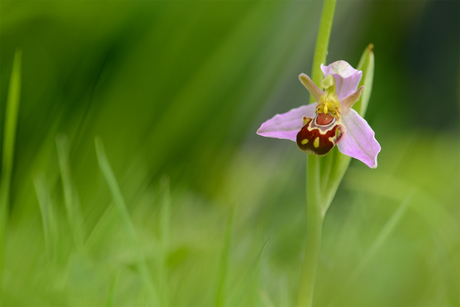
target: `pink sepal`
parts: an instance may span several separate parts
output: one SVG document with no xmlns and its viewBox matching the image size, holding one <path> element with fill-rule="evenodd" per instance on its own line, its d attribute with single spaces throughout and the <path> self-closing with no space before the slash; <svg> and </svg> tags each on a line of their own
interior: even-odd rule
<svg viewBox="0 0 460 307">
<path fill-rule="evenodd" d="M 381 147 L 375 138 L 375 133 L 369 125 L 366 120 L 361 117 L 354 109 L 351 109 L 349 113 L 342 116 L 342 123 L 346 129 L 345 137 L 337 144 L 339 151 L 344 154 L 350 156 L 363 162 L 371 168 L 377 168 L 377 156 L 381 149 Z"/>
<path fill-rule="evenodd" d="M 295 142 L 297 134 L 303 126 L 303 116 L 312 118 L 316 116 L 315 111 L 317 104 L 318 103 L 314 103 L 294 109 L 293 109 L 285 113 L 276 115 L 272 118 L 264 122 L 258 130 L 257 134 L 267 137 L 283 139 L 288 139 Z"/>
</svg>

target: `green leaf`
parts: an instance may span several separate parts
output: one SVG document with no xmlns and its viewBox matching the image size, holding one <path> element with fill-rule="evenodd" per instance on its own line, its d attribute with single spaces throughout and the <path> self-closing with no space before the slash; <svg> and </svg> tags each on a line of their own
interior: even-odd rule
<svg viewBox="0 0 460 307">
<path fill-rule="evenodd" d="M 351 158 L 340 153 L 336 146 L 329 154 L 321 158 L 320 174 L 321 180 L 321 189 L 320 189 L 323 200 L 321 205 L 322 209 L 322 215 L 324 216 L 337 191 L 339 185 L 349 165 Z M 364 87 L 363 93 L 361 97 L 352 107 L 362 116 L 364 116 L 371 95 L 374 70 L 374 65 L 373 44 L 369 44 L 364 51 L 359 63 L 357 69 L 363 71 L 363 76 L 359 85 Z"/>
<path fill-rule="evenodd" d="M 363 53 L 359 63 L 357 67 L 358 70 L 362 70 L 363 74 L 359 87 L 364 85 L 364 89 L 361 98 L 354 104 L 353 108 L 363 117 L 364 117 L 368 104 L 371 95 L 372 89 L 374 70 L 374 59 L 373 48 L 374 48 L 373 44 L 369 44 Z"/>
<path fill-rule="evenodd" d="M 13 163 L 15 139 L 20 96 L 21 82 L 21 59 L 22 51 L 18 48 L 15 54 L 9 88 L 6 108 L 5 121 L 3 140 L 2 165 L 0 187 L 0 276 L 2 276 L 3 261 L 5 238 L 6 226 L 8 218 L 9 204 L 9 200 Z"/>
</svg>

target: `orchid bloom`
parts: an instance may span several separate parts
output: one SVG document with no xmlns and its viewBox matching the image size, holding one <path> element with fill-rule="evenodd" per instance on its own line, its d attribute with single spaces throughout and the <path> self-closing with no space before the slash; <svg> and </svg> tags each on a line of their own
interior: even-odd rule
<svg viewBox="0 0 460 307">
<path fill-rule="evenodd" d="M 321 65 L 321 69 L 325 77 L 320 84 L 324 91 L 317 87 L 307 75 L 301 74 L 299 78 L 301 82 L 313 96 L 317 102 L 294 109 L 286 113 L 276 115 L 262 124 L 256 133 L 262 136 L 295 141 L 301 150 L 314 155 L 325 155 L 336 145 L 341 153 L 350 156 L 363 162 L 371 168 L 377 168 L 377 156 L 381 148 L 375 137 L 375 133 L 369 125 L 352 107 L 355 102 L 359 100 L 364 87 L 357 88 L 362 77 L 362 72 L 355 69 L 345 61 L 337 61 L 327 66 Z"/>
</svg>

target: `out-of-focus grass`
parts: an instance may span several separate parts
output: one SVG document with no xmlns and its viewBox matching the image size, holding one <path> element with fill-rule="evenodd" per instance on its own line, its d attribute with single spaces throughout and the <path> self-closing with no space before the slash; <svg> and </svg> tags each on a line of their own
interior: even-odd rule
<svg viewBox="0 0 460 307">
<path fill-rule="evenodd" d="M 222 186 L 222 198 L 207 200 L 188 189 L 173 189 L 171 195 L 171 216 L 168 245 L 165 256 L 160 232 L 165 189 L 164 183 L 152 184 L 139 197 L 139 201 L 131 204 L 131 216 L 149 267 L 159 289 L 167 288 L 168 300 L 172 306 L 197 305 L 214 305 L 216 300 L 221 269 L 222 250 L 226 250 L 227 272 L 222 306 L 238 300 L 242 306 L 267 305 L 267 300 L 275 305 L 292 305 L 301 261 L 301 243 L 305 229 L 302 203 L 293 201 L 302 184 L 289 184 L 293 180 L 300 181 L 302 172 L 298 170 L 295 162 L 285 159 L 283 163 L 271 163 L 274 157 L 261 159 L 258 150 L 250 147 L 237 156 L 231 164 L 221 169 L 226 179 Z M 456 305 L 458 284 L 458 219 L 456 215 L 458 191 L 451 189 L 440 202 L 429 190 L 423 190 L 416 180 L 401 177 L 397 171 L 379 169 L 371 173 L 359 164 L 353 164 L 326 219 L 316 300 L 319 305 L 326 305 L 340 293 L 338 305 L 396 305 L 402 302 L 414 306 Z M 25 220 L 10 227 L 10 236 L 6 298 L 8 303 L 23 305 L 45 304 L 58 305 L 79 305 L 102 304 L 109 296 L 114 305 L 148 304 L 149 300 L 140 274 L 137 270 L 137 252 L 132 246 L 129 233 L 125 231 L 121 217 L 115 212 L 102 216 L 103 221 L 87 250 L 87 255 L 81 259 L 74 244 L 64 244 L 71 231 L 61 209 L 59 221 L 61 262 L 51 262 L 44 245 L 40 224 Z M 383 229 L 404 201 L 410 201 L 399 221 L 360 270 L 361 274 L 350 280 Z M 225 243 L 228 214 L 227 201 L 238 202 L 234 216 L 230 243 Z M 408 156 L 418 151 L 419 141 L 415 140 L 405 151 Z M 251 187 L 240 178 L 259 177 L 263 179 Z M 258 266 L 254 264 L 261 247 L 270 238 Z M 427 173 L 440 174 L 435 165 L 427 165 Z M 161 277 L 158 265 L 162 265 L 167 278 Z M 388 154 L 388 161 L 396 161 L 397 157 Z M 390 162 L 387 167 L 400 167 L 398 163 Z M 294 151 L 276 157 L 288 158 Z M 347 284 L 350 289 L 344 293 L 343 286 Z M 405 140 L 395 140 L 402 147 Z M 439 149 L 439 157 L 447 155 Z M 233 201 L 224 195 L 233 195 Z M 24 290 L 30 295 L 21 296 Z M 32 238 L 39 242 L 31 243 Z"/>
<path fill-rule="evenodd" d="M 305 157 L 290 142 L 263 139 L 253 134 L 262 120 L 307 102 L 308 95 L 296 78 L 300 72 L 309 73 L 321 2 L 306 1 L 286 2 L 110 2 L 57 2 L 2 1 L 0 10 L 1 60 L 1 111 L 3 115 L 14 50 L 19 46 L 23 51 L 21 103 L 12 176 L 10 213 L 8 217 L 1 306 L 95 306 L 152 305 L 157 298 L 164 306 L 291 306 L 296 296 L 305 236 L 304 185 Z M 376 58 L 374 86 L 366 116 L 382 146 L 378 169 L 372 170 L 353 160 L 325 220 L 315 305 L 364 306 L 459 306 L 459 199 L 459 183 L 458 92 L 445 86 L 458 79 L 458 72 L 442 68 L 445 61 L 458 62 L 458 35 L 453 39 L 459 21 L 451 16 L 459 4 L 418 1 L 388 5 L 383 2 L 339 2 L 330 47 L 330 61 L 343 59 L 356 64 L 365 45 L 374 42 Z M 417 47 L 426 39 L 446 41 L 447 32 L 453 37 L 442 59 L 435 49 Z M 445 78 L 435 102 L 423 97 L 430 82 Z M 439 36 L 417 36 L 426 25 L 436 19 Z M 105 142 L 105 156 L 99 147 L 99 167 L 94 140 L 97 135 Z M 429 60 L 420 65 L 411 62 L 413 58 Z M 448 115 L 436 116 L 440 109 L 450 110 Z"/>
<path fill-rule="evenodd" d="M 154 284 L 143 254 L 143 250 L 136 231 L 132 221 L 130 215 L 116 179 L 114 175 L 111 167 L 107 159 L 102 142 L 98 137 L 95 142 L 98 162 L 115 202 L 117 209 L 122 220 L 122 222 L 125 232 L 128 233 L 133 248 L 136 252 L 136 259 L 137 268 L 142 279 L 142 282 L 146 288 L 146 292 L 150 303 L 154 305 L 166 305 L 165 302 L 160 302 L 157 292 L 157 289 Z M 159 231 L 164 230 L 164 227 Z"/>
<path fill-rule="evenodd" d="M 5 110 L 2 148 L 1 152 L 2 156 L 1 163 L 2 169 L 0 179 L 0 264 L 0 285 L 4 282 L 2 278 L 4 269 L 5 245 L 8 225 L 8 217 L 10 209 L 10 193 L 14 160 L 15 145 L 17 122 L 21 88 L 21 50 L 17 49 L 15 54 L 11 76 L 9 84 L 8 96 Z M 3 289 L 0 289 L 0 297 L 1 295 Z"/>
</svg>

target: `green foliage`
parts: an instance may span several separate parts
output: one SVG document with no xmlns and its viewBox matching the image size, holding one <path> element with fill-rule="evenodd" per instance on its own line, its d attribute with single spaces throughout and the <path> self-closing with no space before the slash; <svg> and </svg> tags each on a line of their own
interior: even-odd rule
<svg viewBox="0 0 460 307">
<path fill-rule="evenodd" d="M 373 44 L 369 44 L 365 50 L 362 55 L 358 65 L 357 64 L 357 69 L 363 71 L 363 77 L 358 87 L 365 86 L 365 88 L 360 99 L 354 104 L 353 108 L 362 116 L 364 116 L 366 112 L 370 97 L 371 97 L 373 81 L 374 73 L 374 57 L 373 48 L 374 48 Z"/>
<path fill-rule="evenodd" d="M 2 169 L 0 179 L 0 264 L 0 284 L 5 281 L 1 278 L 3 274 L 5 251 L 5 244 L 10 203 L 10 196 L 11 180 L 14 161 L 14 156 L 17 122 L 21 88 L 21 50 L 17 49 L 15 53 L 9 86 L 4 123 L 2 151 Z M 0 289 L 0 298 L 2 294 L 2 289 Z"/>
<path fill-rule="evenodd" d="M 300 72 L 309 72 L 322 3 L 314 1 L 272 2 L 166 1 L 116 2 L 2 1 L 0 10 L 1 66 L 0 114 L 2 143 L 14 144 L 14 155 L 5 155 L 6 145 L 1 145 L 2 161 L 8 160 L 9 167 L 2 166 L 2 187 L 11 179 L 7 220 L 0 306 L 153 306 L 152 302 L 167 306 L 292 306 L 296 300 L 305 235 L 304 154 L 287 141 L 267 140 L 254 134 L 263 119 L 306 103 L 305 88 L 296 80 Z M 338 2 L 327 61 L 343 59 L 356 64 L 364 45 L 373 41 L 377 59 L 371 99 L 366 116 L 382 146 L 378 169 L 370 170 L 358 161 L 352 161 L 325 218 L 314 305 L 325 306 L 340 292 L 339 306 L 459 306 L 459 204 L 458 120 L 448 120 L 443 127 L 413 125 L 440 120 L 419 116 L 422 109 L 413 107 L 414 80 L 442 77 L 429 69 L 443 63 L 437 58 L 416 72 L 409 59 L 430 50 L 421 48 L 404 56 L 417 35 L 418 25 L 429 19 L 429 25 L 446 23 L 455 3 L 411 2 L 388 6 L 379 2 Z M 14 55 L 18 46 L 23 51 L 20 72 L 21 103 L 17 115 L 17 132 L 13 139 L 6 126 L 13 71 L 19 72 Z M 443 92 L 439 105 L 457 115 L 456 91 Z M 458 61 L 456 52 L 441 61 Z M 431 13 L 442 7 L 441 19 Z M 423 100 L 418 101 L 422 106 L 434 104 Z M 343 285 L 349 283 L 350 290 L 343 292 Z M 396 13 L 389 20 L 388 11 Z"/>
<path fill-rule="evenodd" d="M 111 167 L 107 159 L 102 142 L 99 138 L 96 138 L 95 144 L 98 161 L 102 172 L 106 180 L 114 200 L 115 204 L 120 215 L 125 232 L 127 233 L 131 242 L 132 246 L 136 252 L 136 259 L 135 261 L 143 284 L 146 288 L 147 295 L 149 298 L 146 303 L 150 305 L 157 306 L 161 304 L 158 298 L 157 290 L 153 282 L 151 275 L 147 266 L 143 252 L 137 233 L 135 229 L 128 210 L 118 184 Z M 165 231 L 162 229 L 161 235 Z"/>
</svg>

